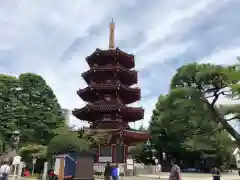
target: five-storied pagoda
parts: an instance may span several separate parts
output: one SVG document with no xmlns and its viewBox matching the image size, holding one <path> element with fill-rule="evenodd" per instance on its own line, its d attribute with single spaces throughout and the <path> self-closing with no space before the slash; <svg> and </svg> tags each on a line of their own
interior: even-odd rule
<svg viewBox="0 0 240 180">
<path fill-rule="evenodd" d="M 144 115 L 144 109 L 136 107 L 126 106 L 139 100 L 140 100 L 140 89 L 131 87 L 133 85 L 137 83 L 138 78 L 137 71 L 131 69 L 135 67 L 134 55 L 126 53 L 115 47 L 114 33 L 115 29 L 115 23 L 112 21 L 110 25 L 109 46 L 109 50 L 104 50 L 96 49 L 94 53 L 86 58 L 86 60 L 91 69 L 82 74 L 83 79 L 87 82 L 88 86 L 86 88 L 78 90 L 77 93 L 80 97 L 80 98 L 89 103 L 84 108 L 73 110 L 73 115 L 79 119 L 87 121 L 90 123 L 90 127 L 84 130 L 91 134 L 102 133 L 108 133 L 109 135 L 106 141 L 99 146 L 98 151 L 98 162 L 102 162 L 125 163 L 128 155 L 128 147 L 137 143 L 145 141 L 149 138 L 149 134 L 147 132 L 143 132 L 130 129 L 128 123 L 143 119 Z"/>
</svg>

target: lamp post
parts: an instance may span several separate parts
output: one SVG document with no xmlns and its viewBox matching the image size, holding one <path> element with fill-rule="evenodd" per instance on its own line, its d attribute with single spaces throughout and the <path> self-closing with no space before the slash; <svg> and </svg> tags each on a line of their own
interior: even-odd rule
<svg viewBox="0 0 240 180">
<path fill-rule="evenodd" d="M 150 160 L 150 158 L 149 154 L 151 150 L 151 144 L 149 140 L 148 140 L 145 145 L 146 145 L 145 148 L 145 152 L 147 152 L 147 156 L 146 159 Z"/>
<path fill-rule="evenodd" d="M 21 134 L 19 130 L 16 130 L 12 132 L 11 140 L 12 150 L 17 150 L 19 146 L 20 137 L 20 133 Z"/>
<path fill-rule="evenodd" d="M 162 159 L 165 160 L 166 160 L 166 153 L 164 152 L 162 152 Z"/>
<path fill-rule="evenodd" d="M 158 160 L 156 157 L 156 153 L 157 151 L 152 147 L 151 152 L 152 156 L 152 160 L 155 162 L 155 166 L 157 164 Z"/>
</svg>

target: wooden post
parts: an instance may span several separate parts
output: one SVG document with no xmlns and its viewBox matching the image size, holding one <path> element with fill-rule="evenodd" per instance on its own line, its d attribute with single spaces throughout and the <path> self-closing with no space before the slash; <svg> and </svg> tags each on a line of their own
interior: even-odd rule
<svg viewBox="0 0 240 180">
<path fill-rule="evenodd" d="M 64 164 L 65 158 L 60 158 L 60 164 L 58 176 L 58 180 L 64 180 Z"/>
</svg>

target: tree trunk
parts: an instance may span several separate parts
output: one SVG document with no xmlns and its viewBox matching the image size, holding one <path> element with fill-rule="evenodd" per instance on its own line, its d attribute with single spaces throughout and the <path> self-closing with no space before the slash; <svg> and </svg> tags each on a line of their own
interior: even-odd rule
<svg viewBox="0 0 240 180">
<path fill-rule="evenodd" d="M 212 106 L 206 98 L 203 98 L 203 100 L 204 102 L 213 114 L 215 118 L 215 122 L 216 120 L 218 124 L 219 122 L 227 131 L 231 136 L 235 139 L 238 146 L 239 148 L 240 146 L 240 135 L 226 120 L 218 111 L 214 106 Z"/>
</svg>

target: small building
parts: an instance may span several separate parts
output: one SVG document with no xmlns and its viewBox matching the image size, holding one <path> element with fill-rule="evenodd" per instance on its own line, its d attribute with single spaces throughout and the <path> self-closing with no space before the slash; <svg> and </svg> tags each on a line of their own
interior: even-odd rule
<svg viewBox="0 0 240 180">
<path fill-rule="evenodd" d="M 90 152 L 88 153 L 84 152 L 80 153 L 72 152 L 67 152 L 69 153 L 60 154 L 55 156 L 54 174 L 60 176 L 58 175 L 62 174 L 64 179 L 75 178 L 73 179 L 80 180 L 82 179 L 87 180 L 92 180 L 94 176 L 94 154 Z M 63 167 L 59 167 L 61 166 L 61 160 L 63 160 Z M 63 169 L 63 173 L 60 172 L 61 169 Z"/>
</svg>

